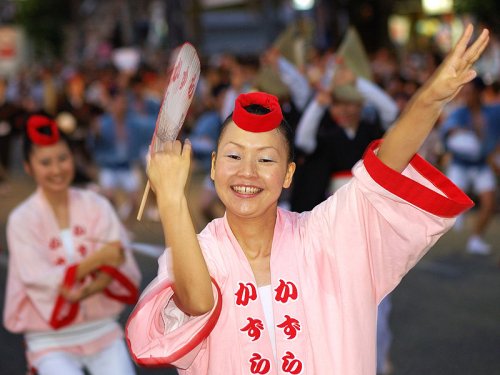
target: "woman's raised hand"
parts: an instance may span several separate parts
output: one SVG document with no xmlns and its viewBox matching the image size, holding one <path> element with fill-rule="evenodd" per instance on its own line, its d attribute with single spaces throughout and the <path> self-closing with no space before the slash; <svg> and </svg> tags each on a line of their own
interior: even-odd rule
<svg viewBox="0 0 500 375">
<path fill-rule="evenodd" d="M 147 174 L 153 190 L 157 195 L 157 197 L 174 200 L 183 197 L 189 175 L 191 159 L 191 144 L 188 139 L 183 144 L 178 140 L 173 141 L 168 141 L 163 144 L 163 150 L 158 152 L 151 153 L 147 168 Z"/>
<path fill-rule="evenodd" d="M 473 26 L 469 24 L 458 42 L 424 86 L 426 90 L 427 99 L 445 104 L 453 99 L 460 90 L 463 85 L 469 82 L 476 77 L 476 73 L 472 68 L 473 64 L 477 61 L 488 44 L 489 38 L 489 32 L 485 28 L 474 43 L 468 47 L 468 45 L 473 33 Z"/>
</svg>

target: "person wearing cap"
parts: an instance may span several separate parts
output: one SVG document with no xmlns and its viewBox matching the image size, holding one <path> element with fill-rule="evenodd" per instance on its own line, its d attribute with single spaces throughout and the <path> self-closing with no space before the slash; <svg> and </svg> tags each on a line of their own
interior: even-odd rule
<svg viewBox="0 0 500 375">
<path fill-rule="evenodd" d="M 462 91 L 462 97 L 464 101 L 464 105 L 458 107 L 449 114 L 440 129 L 446 149 L 451 154 L 451 161 L 447 167 L 447 176 L 458 186 L 465 191 L 471 188 L 478 198 L 479 205 L 472 232 L 466 244 L 466 251 L 471 254 L 486 255 L 491 254 L 491 245 L 484 241 L 484 235 L 494 214 L 496 202 L 495 198 L 497 181 L 492 166 L 492 158 L 500 144 L 500 105 L 496 104 L 485 105 L 482 98 L 485 85 L 481 77 L 476 77 L 473 81 L 466 85 Z M 456 224 L 462 225 L 463 216 Z"/>
<path fill-rule="evenodd" d="M 141 274 L 131 252 L 125 231 L 109 202 L 103 197 L 91 191 L 70 187 L 75 173 L 74 161 L 67 138 L 59 132 L 55 120 L 43 115 L 32 115 L 27 120 L 23 146 L 24 168 L 36 183 L 36 191 L 14 209 L 9 215 L 7 225 L 7 238 L 9 258 L 3 321 L 7 331 L 24 334 L 28 365 L 33 372 L 42 375 L 60 375 L 82 374 L 84 367 L 89 374 L 134 374 L 135 370 L 123 339 L 123 330 L 117 320 L 125 305 L 136 303 Z"/>
<path fill-rule="evenodd" d="M 341 186 L 349 181 L 352 176 L 351 170 L 355 163 L 360 160 L 366 147 L 373 141 L 382 137 L 387 126 L 394 121 L 398 111 L 395 102 L 380 88 L 371 82 L 361 77 L 356 77 L 350 69 L 345 67 L 337 70 L 332 89 L 318 92 L 305 111 L 298 124 L 295 137 L 295 145 L 301 154 L 297 161 L 297 171 L 291 194 L 291 209 L 300 212 L 310 210 Z"/>
<path fill-rule="evenodd" d="M 472 206 L 472 201 L 436 169 L 415 154 L 444 107 L 475 74 L 471 67 L 486 46 L 489 37 L 486 30 L 467 48 L 473 29 L 469 25 L 453 51 L 415 97 L 384 139 L 371 144 L 354 168 L 351 182 L 309 212 L 296 213 L 277 207 L 281 190 L 290 186 L 295 168 L 293 161 L 293 140 L 274 96 L 260 92 L 238 95 L 233 113 L 224 123 L 212 163 L 211 174 L 218 194 L 226 209 L 225 217 L 212 220 L 200 234 L 196 235 L 184 191 L 189 174 L 191 147 L 189 142 L 174 141 L 166 144 L 163 151 L 151 155 L 147 173 L 156 195 L 166 241 L 169 247 L 159 259 L 158 275 L 145 290 L 127 322 L 126 331 L 130 351 L 135 361 L 144 366 L 172 365 L 178 368 L 180 374 L 320 374 L 373 375 L 375 371 L 375 340 L 377 305 L 453 223 L 455 217 Z"/>
</svg>

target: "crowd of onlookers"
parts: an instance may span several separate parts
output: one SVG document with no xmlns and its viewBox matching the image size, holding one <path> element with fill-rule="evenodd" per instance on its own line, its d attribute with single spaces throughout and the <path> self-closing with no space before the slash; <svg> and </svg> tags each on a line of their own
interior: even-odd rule
<svg viewBox="0 0 500 375">
<path fill-rule="evenodd" d="M 298 210 L 310 208 L 311 204 L 331 193 L 332 175 L 349 169 L 354 160 L 334 166 L 311 160 L 340 157 L 322 153 L 323 148 L 333 146 L 324 142 L 339 124 L 342 115 L 329 110 L 349 102 L 360 104 L 360 119 L 367 123 L 370 131 L 377 128 L 370 137 L 379 139 L 404 108 L 411 96 L 434 70 L 442 57 L 439 53 L 426 51 L 401 53 L 387 48 L 381 48 L 370 56 L 371 78 L 361 77 L 357 71 L 337 57 L 333 49 L 309 49 L 304 65 L 298 66 L 288 60 L 276 49 L 271 48 L 255 56 L 245 57 L 222 54 L 202 58 L 201 75 L 194 99 L 180 136 L 189 136 L 194 146 L 195 168 L 208 175 L 211 157 L 222 121 L 231 113 L 235 97 L 240 93 L 252 90 L 269 91 L 279 97 L 285 117 L 297 133 L 297 162 L 317 171 L 311 174 L 297 173 L 296 190 L 302 194 L 302 185 L 312 178 L 319 186 L 312 202 L 303 203 L 292 190 L 282 197 L 282 203 Z M 0 191 L 7 189 L 13 142 L 22 130 L 24 120 L 31 113 L 44 112 L 55 117 L 61 130 L 67 134 L 73 144 L 77 166 L 76 184 L 92 184 L 113 201 L 119 191 L 123 196 L 118 209 L 123 220 L 135 213 L 142 194 L 146 156 L 169 75 L 168 61 L 161 66 L 140 65 L 133 71 L 119 71 L 110 60 L 109 64 L 73 66 L 58 63 L 48 66 L 31 66 L 21 69 L 17 75 L 0 78 Z M 500 47 L 493 37 L 489 49 L 478 66 L 485 83 L 480 95 L 484 103 L 493 104 L 500 101 L 497 78 L 490 70 L 500 61 Z M 421 150 L 423 156 L 441 169 L 450 161 L 450 151 L 440 127 L 448 114 L 444 114 L 431 137 Z M 201 208 L 207 220 L 221 213 L 208 177 L 202 191 Z M 488 159 L 498 172 L 498 156 Z M 341 93 L 345 87 L 355 89 L 350 93 Z M 461 95 L 453 105 L 463 102 Z M 330 113 L 330 120 L 325 120 L 325 112 Z M 147 213 L 154 216 L 154 208 Z M 341 147 L 352 147 L 347 143 Z"/>
</svg>

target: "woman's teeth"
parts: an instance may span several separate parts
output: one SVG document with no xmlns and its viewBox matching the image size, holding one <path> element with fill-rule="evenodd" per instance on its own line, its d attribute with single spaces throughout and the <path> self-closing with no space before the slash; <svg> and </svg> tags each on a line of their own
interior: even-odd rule
<svg viewBox="0 0 500 375">
<path fill-rule="evenodd" d="M 242 194 L 256 194 L 263 190 L 261 189 L 256 187 L 242 186 L 233 186 L 232 189 L 236 192 Z"/>
</svg>

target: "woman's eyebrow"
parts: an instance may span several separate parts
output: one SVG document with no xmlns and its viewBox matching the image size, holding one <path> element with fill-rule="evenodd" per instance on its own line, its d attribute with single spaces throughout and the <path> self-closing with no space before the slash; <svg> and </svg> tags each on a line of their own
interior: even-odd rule
<svg viewBox="0 0 500 375">
<path fill-rule="evenodd" d="M 278 151 L 279 150 L 275 147 L 270 145 L 268 146 L 264 146 L 255 148 L 259 151 L 268 149 L 272 149 L 276 151 Z M 231 141 L 226 144 L 227 145 L 233 145 L 240 148 L 245 148 L 247 147 L 243 145 L 236 142 Z"/>
</svg>

